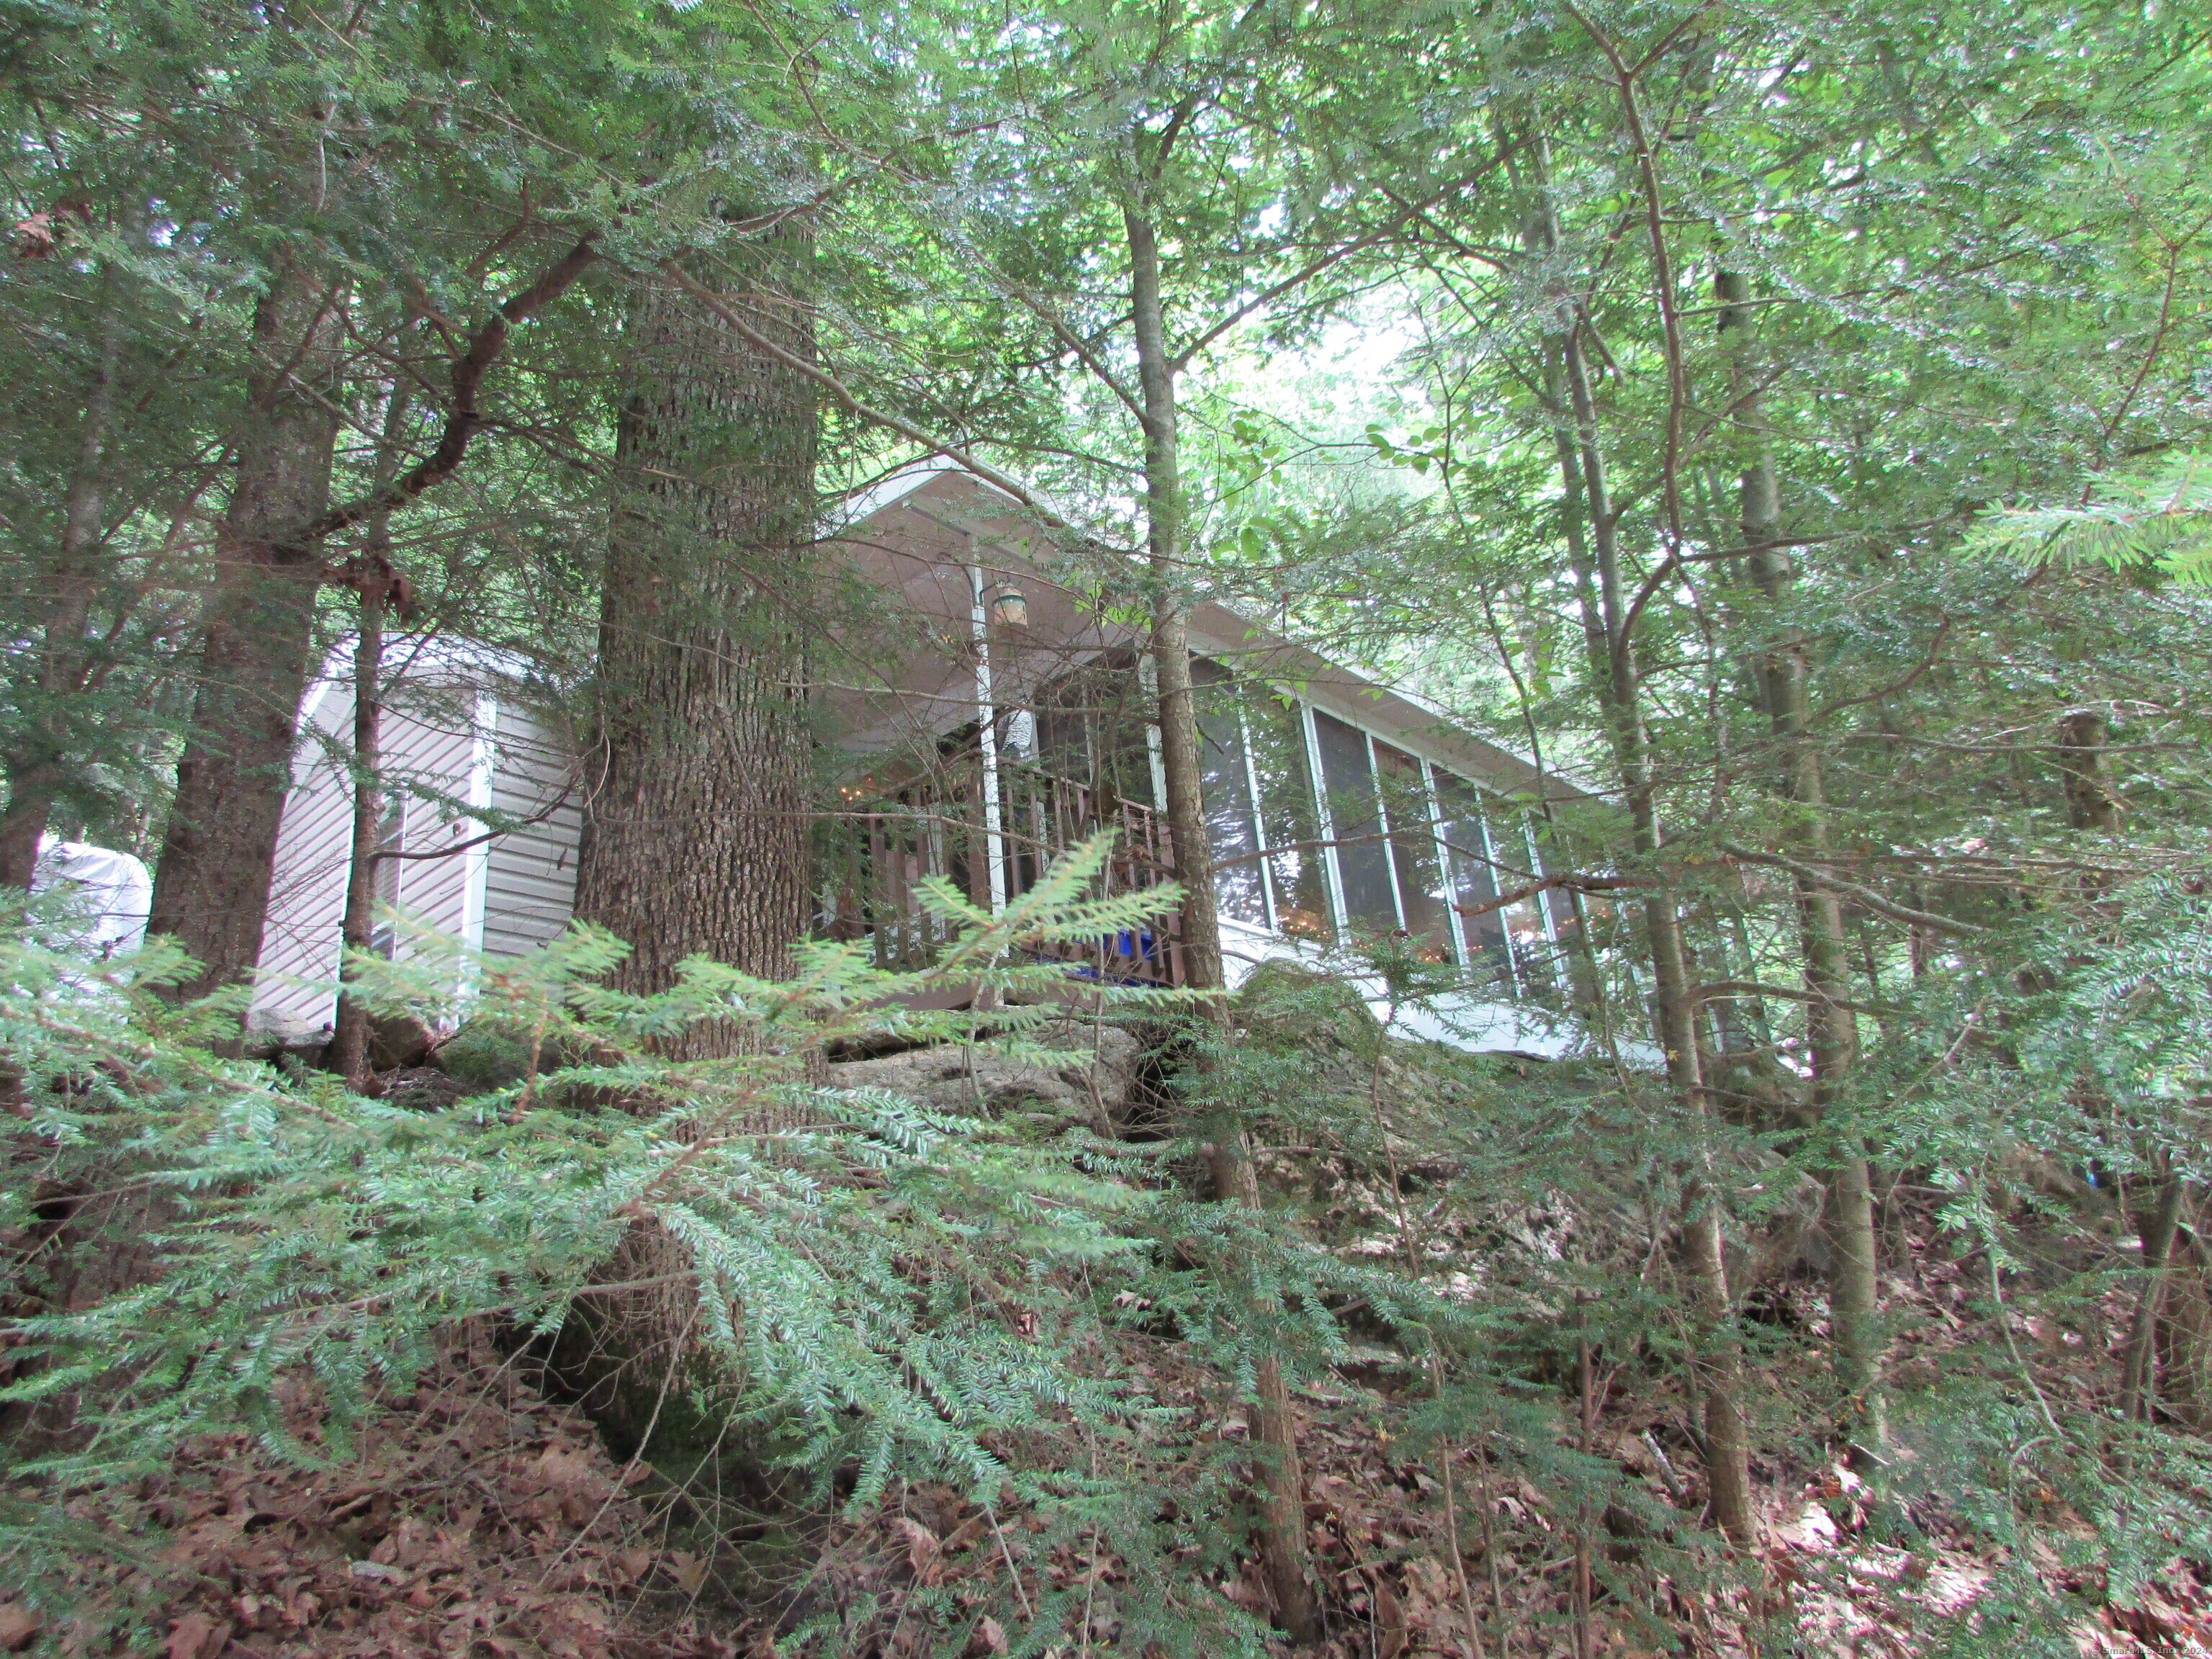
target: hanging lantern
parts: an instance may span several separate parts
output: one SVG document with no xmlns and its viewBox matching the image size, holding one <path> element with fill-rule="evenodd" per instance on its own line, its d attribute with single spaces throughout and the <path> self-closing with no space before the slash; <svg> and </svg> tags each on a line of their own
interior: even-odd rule
<svg viewBox="0 0 2212 1659">
<path fill-rule="evenodd" d="M 1011 583 L 1002 583 L 994 591 L 989 601 L 993 622 L 1002 627 L 1020 628 L 1027 626 L 1029 619 L 1027 600 L 1021 590 Z"/>
</svg>

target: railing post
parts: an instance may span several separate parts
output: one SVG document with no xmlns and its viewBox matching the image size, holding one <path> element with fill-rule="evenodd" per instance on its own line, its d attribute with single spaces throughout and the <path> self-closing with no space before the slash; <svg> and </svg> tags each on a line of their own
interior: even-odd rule
<svg viewBox="0 0 2212 1659">
<path fill-rule="evenodd" d="M 1007 897 L 999 763 L 989 645 L 989 621 L 983 574 L 978 566 L 966 567 L 971 591 L 971 624 L 975 656 L 975 685 L 979 745 L 982 766 L 981 803 L 984 857 L 988 866 L 988 889 L 990 909 L 994 915 L 1005 910 Z"/>
</svg>

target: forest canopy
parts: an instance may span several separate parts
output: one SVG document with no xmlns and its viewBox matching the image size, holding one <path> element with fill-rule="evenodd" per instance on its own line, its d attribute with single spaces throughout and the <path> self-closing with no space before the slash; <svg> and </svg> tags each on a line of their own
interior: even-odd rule
<svg viewBox="0 0 2212 1659">
<path fill-rule="evenodd" d="M 1184 1654 L 2197 1653 L 2212 1650 L 2212 37 L 2191 8 L 2052 0 L 1900 10 L 1846 0 L 1277 0 L 878 6 L 798 0 L 0 0 L 0 1651 L 873 1656 Z"/>
</svg>

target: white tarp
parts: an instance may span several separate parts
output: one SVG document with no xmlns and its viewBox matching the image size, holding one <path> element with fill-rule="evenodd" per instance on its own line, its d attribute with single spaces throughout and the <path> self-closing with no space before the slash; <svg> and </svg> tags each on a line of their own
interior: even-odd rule
<svg viewBox="0 0 2212 1659">
<path fill-rule="evenodd" d="M 143 945 L 150 906 L 152 882 L 145 864 L 131 854 L 86 843 L 60 841 L 50 836 L 42 840 L 31 884 L 33 895 L 58 890 L 68 892 L 81 906 L 76 936 L 102 959 L 130 954 Z"/>
</svg>

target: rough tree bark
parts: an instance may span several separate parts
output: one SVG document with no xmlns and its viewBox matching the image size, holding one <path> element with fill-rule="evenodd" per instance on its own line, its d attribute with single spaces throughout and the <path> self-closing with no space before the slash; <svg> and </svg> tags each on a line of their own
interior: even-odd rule
<svg viewBox="0 0 2212 1659">
<path fill-rule="evenodd" d="M 1826 1218 L 1831 1249 L 1830 1293 L 1836 1376 L 1847 1397 L 1844 1428 L 1855 1471 L 1871 1479 L 1883 1468 L 1886 1432 L 1880 1388 L 1881 1358 L 1878 1242 L 1869 1163 L 1856 1135 L 1841 1136 L 1826 1191 Z M 1798 573 L 1781 539 L 1778 489 L 1755 368 L 1750 360 L 1752 324 L 1744 276 L 1726 270 L 1717 276 L 1719 337 L 1732 357 L 1732 401 L 1736 424 L 1752 443 L 1752 456 L 1741 477 L 1741 541 L 1748 574 L 1770 607 L 1767 630 L 1777 629 Z M 1851 994 L 1850 955 L 1840 899 L 1833 888 L 1797 877 L 1796 899 L 1814 1075 L 1813 1107 L 1823 1117 L 1834 1109 L 1860 1060 L 1860 1034 Z M 1812 724 L 1808 665 L 1803 647 L 1793 641 L 1762 648 L 1758 658 L 1759 684 L 1779 749 L 1782 791 L 1790 812 L 1785 837 L 1802 859 L 1818 864 L 1829 852 L 1829 830 L 1820 757 Z"/>
<path fill-rule="evenodd" d="M 629 336 L 635 379 L 618 419 L 617 504 L 606 554 L 600 622 L 596 751 L 579 869 L 576 915 L 623 938 L 633 948 L 613 982 L 640 994 L 668 988 L 684 959 L 702 954 L 766 977 L 787 975 L 805 920 L 811 758 L 806 635 L 811 611 L 819 395 L 806 375 L 752 347 L 714 312 L 675 287 L 655 283 L 640 297 Z M 752 283 L 738 287 L 698 274 L 748 325 L 804 362 L 813 356 L 813 328 L 799 293 L 811 234 L 789 221 L 782 231 L 750 246 Z M 739 1051 L 746 1036 L 732 1029 L 697 1032 L 684 1048 L 685 1058 Z"/>
<path fill-rule="evenodd" d="M 3 758 L 9 797 L 0 814 L 0 885 L 28 887 L 52 809 L 73 769 L 66 701 L 82 690 L 94 658 L 86 641 L 96 587 L 108 448 L 112 437 L 127 331 L 120 274 L 110 261 L 103 268 L 100 287 L 100 328 L 55 556 L 44 594 L 34 674 L 40 710 L 24 734 L 26 740 Z"/>
<path fill-rule="evenodd" d="M 664 272 L 638 295 L 627 334 L 631 380 L 618 415 L 614 507 L 605 560 L 594 714 L 575 907 L 577 919 L 606 927 L 633 948 L 610 982 L 638 994 L 669 989 L 685 959 L 705 956 L 764 978 L 788 977 L 806 920 L 812 763 L 807 631 L 816 611 L 814 551 L 820 392 L 805 369 L 816 355 L 805 278 L 813 240 L 804 222 L 787 220 L 778 232 L 741 248 L 742 279 L 706 262 Z M 686 1413 L 662 1412 L 698 1359 L 694 1309 L 650 1297 L 578 1305 L 555 1347 L 552 1361 L 594 1417 L 618 1437 L 676 1455 L 716 1438 Z M 650 1278 L 690 1263 L 664 1229 L 635 1225 L 605 1271 L 613 1281 Z M 722 1060 L 756 1049 L 758 1036 L 735 1022 L 714 1022 L 657 1045 L 672 1060 Z M 744 1127 L 770 1130 L 789 1121 L 780 1106 L 750 1109 Z"/>
<path fill-rule="evenodd" d="M 180 993 L 196 995 L 237 982 L 257 961 L 283 795 L 289 783 L 298 704 L 308 675 L 316 593 L 323 577 L 319 549 L 298 534 L 328 507 L 337 410 L 343 297 L 335 279 L 308 270 L 288 255 L 274 267 L 255 313 L 245 409 L 238 431 L 236 477 L 216 539 L 214 581 L 204 617 L 192 716 L 155 877 L 149 932 L 175 936 L 202 969 Z"/>
</svg>

